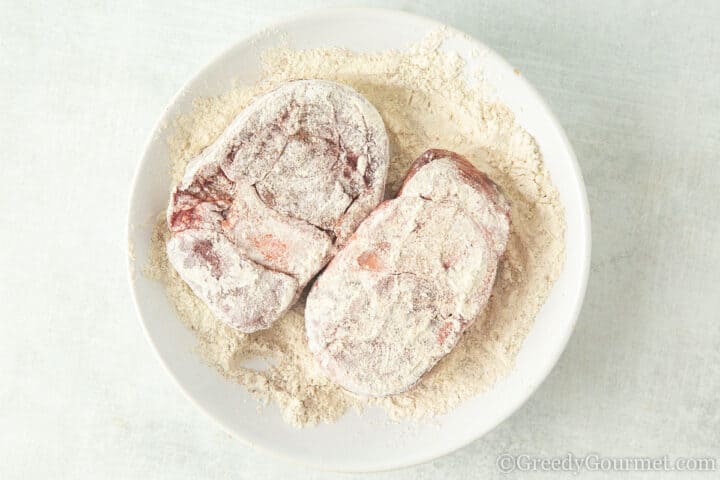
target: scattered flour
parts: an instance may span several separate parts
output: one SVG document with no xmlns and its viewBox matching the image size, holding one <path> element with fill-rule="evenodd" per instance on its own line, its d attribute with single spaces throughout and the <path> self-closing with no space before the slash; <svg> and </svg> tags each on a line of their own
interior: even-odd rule
<svg viewBox="0 0 720 480">
<path fill-rule="evenodd" d="M 253 97 L 289 80 L 313 78 L 326 79 L 350 85 L 370 100 L 383 117 L 390 140 L 391 157 L 386 196 L 394 196 L 411 162 L 428 148 L 443 148 L 461 153 L 499 184 L 512 204 L 510 238 L 488 306 L 451 353 L 444 358 L 409 392 L 380 399 L 362 399 L 346 392 L 322 376 L 308 348 L 304 328 L 304 298 L 268 330 L 246 335 L 233 330 L 214 318 L 206 306 L 196 297 L 168 263 L 164 247 L 169 234 L 162 213 L 154 230 L 152 252 L 145 273 L 165 284 L 169 299 L 183 322 L 197 335 L 200 355 L 226 377 L 238 382 L 262 402 L 277 404 L 286 421 L 299 427 L 336 420 L 350 409 L 362 410 L 367 405 L 381 405 L 392 419 L 425 419 L 441 414 L 487 389 L 512 368 L 515 357 L 551 287 L 561 271 L 564 259 L 564 212 L 534 139 L 517 124 L 511 111 L 496 101 L 482 82 L 468 81 L 462 58 L 441 52 L 444 33 L 438 30 L 407 50 L 362 54 L 340 49 L 294 50 L 282 47 L 265 52 L 263 80 L 252 86 L 239 86 L 217 97 L 197 99 L 191 112 L 178 118 L 169 137 L 172 184 L 179 182 L 189 161 L 214 140 Z M 249 362 L 266 359 L 270 365 L 264 369 L 250 368 Z"/>
</svg>

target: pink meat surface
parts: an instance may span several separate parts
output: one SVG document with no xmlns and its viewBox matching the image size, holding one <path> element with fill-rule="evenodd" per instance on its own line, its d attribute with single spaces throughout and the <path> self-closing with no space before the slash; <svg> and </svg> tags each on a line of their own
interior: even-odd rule
<svg viewBox="0 0 720 480">
<path fill-rule="evenodd" d="M 429 150 L 414 162 L 397 197 L 382 203 L 362 223 L 347 245 L 338 253 L 314 285 L 307 299 L 305 316 L 309 347 L 330 379 L 352 392 L 369 396 L 384 396 L 405 392 L 454 347 L 465 330 L 483 310 L 490 296 L 499 260 L 504 253 L 509 233 L 509 204 L 496 185 L 461 156 L 444 150 Z"/>
<path fill-rule="evenodd" d="M 305 80 L 288 83 L 257 99 L 237 117 L 218 139 L 189 164 L 183 179 L 173 192 L 167 214 L 171 237 L 167 247 L 169 261 L 198 297 L 204 301 L 217 317 L 238 330 L 249 333 L 268 327 L 296 301 L 303 288 L 347 240 L 362 220 L 382 200 L 388 165 L 388 140 L 381 117 L 367 100 L 349 87 L 326 81 Z"/>
</svg>

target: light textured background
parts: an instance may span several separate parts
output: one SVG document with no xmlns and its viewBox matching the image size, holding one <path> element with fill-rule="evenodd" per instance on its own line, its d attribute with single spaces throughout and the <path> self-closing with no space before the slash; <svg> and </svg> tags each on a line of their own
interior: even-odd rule
<svg viewBox="0 0 720 480">
<path fill-rule="evenodd" d="M 0 478 L 330 478 L 334 475 L 297 468 L 247 448 L 228 436 L 184 398 L 155 358 L 144 338 L 131 305 L 125 270 L 125 216 L 130 184 L 143 144 L 162 109 L 187 78 L 227 45 L 285 16 L 315 7 L 346 2 L 264 0 L 248 2 L 217 1 L 27 2 L 0 1 Z M 553 374 L 523 408 L 489 435 L 456 453 L 420 467 L 374 476 L 382 479 L 497 478 L 495 457 L 503 452 L 553 456 L 564 454 L 720 456 L 720 27 L 720 4 L 712 0 L 688 2 L 592 1 L 432 1 L 371 2 L 432 16 L 476 36 L 508 59 L 541 91 L 567 131 L 585 174 L 593 217 L 593 263 L 587 297 L 576 331 Z"/>
</svg>

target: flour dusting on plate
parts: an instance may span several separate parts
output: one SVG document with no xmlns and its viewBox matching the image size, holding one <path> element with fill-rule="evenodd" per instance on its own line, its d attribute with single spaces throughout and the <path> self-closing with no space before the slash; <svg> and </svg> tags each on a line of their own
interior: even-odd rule
<svg viewBox="0 0 720 480">
<path fill-rule="evenodd" d="M 224 376 L 239 383 L 262 402 L 276 404 L 287 422 L 300 427 L 334 421 L 350 409 L 360 410 L 369 405 L 381 405 L 392 419 L 425 419 L 442 414 L 486 390 L 511 370 L 516 356 L 564 263 L 564 212 L 534 139 L 517 123 L 511 110 L 499 103 L 481 79 L 482 72 L 468 72 L 461 56 L 442 51 L 445 33 L 440 29 L 406 50 L 361 53 L 335 48 L 298 51 L 283 46 L 266 52 L 263 59 L 264 77 L 254 86 L 238 86 L 217 97 L 195 99 L 193 111 L 178 118 L 169 135 L 173 187 L 181 178 L 188 162 L 215 139 L 252 98 L 292 79 L 326 79 L 349 85 L 366 97 L 381 113 L 389 135 L 391 156 L 386 196 L 394 196 L 411 162 L 428 148 L 440 148 L 459 152 L 498 183 L 512 204 L 510 238 L 488 306 L 455 347 L 411 391 L 386 398 L 365 399 L 354 396 L 328 381 L 317 367 L 304 335 L 304 298 L 269 329 L 248 335 L 237 332 L 213 317 L 207 307 L 192 292 L 168 263 L 164 247 L 169 233 L 162 213 L 154 231 L 151 258 L 144 272 L 163 283 L 179 318 L 197 335 L 199 353 Z"/>
</svg>

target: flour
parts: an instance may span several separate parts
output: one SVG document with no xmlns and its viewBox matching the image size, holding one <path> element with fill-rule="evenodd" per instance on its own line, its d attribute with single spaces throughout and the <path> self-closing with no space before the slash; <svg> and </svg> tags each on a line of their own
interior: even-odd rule
<svg viewBox="0 0 720 480">
<path fill-rule="evenodd" d="M 174 184 L 181 180 L 187 163 L 215 139 L 254 96 L 288 81 L 303 78 L 326 79 L 349 85 L 365 96 L 379 110 L 388 131 L 391 155 L 386 196 L 394 196 L 412 160 L 429 148 L 443 148 L 461 153 L 499 184 L 512 205 L 510 237 L 487 308 L 461 338 L 457 346 L 408 392 L 386 398 L 367 400 L 351 395 L 326 379 L 320 372 L 304 338 L 304 298 L 268 330 L 248 335 L 236 332 L 216 319 L 168 264 L 164 246 L 169 234 L 163 218 L 159 220 L 154 232 L 152 254 L 146 273 L 164 283 L 170 300 L 182 321 L 197 335 L 200 355 L 227 378 L 238 382 L 261 401 L 277 403 L 286 422 L 301 426 L 334 421 L 350 409 L 379 404 L 394 419 L 422 419 L 441 414 L 487 389 L 512 368 L 515 357 L 551 287 L 561 270 L 564 258 L 564 212 L 534 139 L 517 124 L 511 111 L 495 100 L 482 83 L 468 82 L 461 57 L 442 53 L 443 32 L 436 32 L 408 50 L 361 54 L 339 49 L 321 49 L 302 51 L 280 48 L 265 52 L 263 80 L 254 86 L 239 86 L 217 97 L 197 99 L 191 113 L 179 117 L 169 138 L 172 162 L 170 168 Z M 250 359 L 266 358 L 273 364 L 264 370 L 245 367 Z"/>
</svg>

